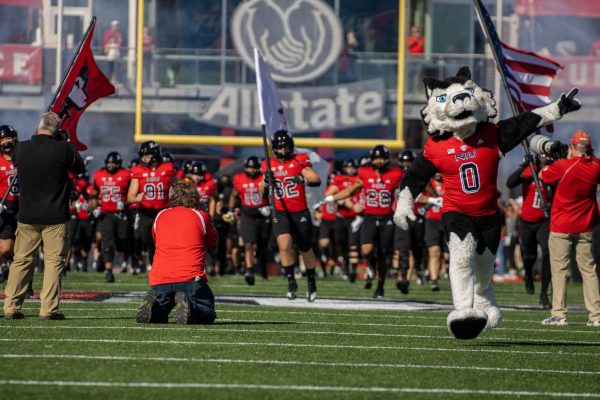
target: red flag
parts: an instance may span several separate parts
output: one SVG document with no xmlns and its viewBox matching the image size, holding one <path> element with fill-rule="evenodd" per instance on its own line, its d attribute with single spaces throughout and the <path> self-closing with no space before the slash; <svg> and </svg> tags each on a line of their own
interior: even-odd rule
<svg viewBox="0 0 600 400">
<path fill-rule="evenodd" d="M 78 120 L 88 106 L 98 99 L 115 93 L 115 88 L 97 66 L 90 46 L 97 18 L 94 17 L 74 56 L 68 71 L 48 109 L 58 114 L 61 118 L 60 129 L 67 132 L 76 149 L 80 151 L 86 150 L 87 146 L 78 140 L 76 130 Z"/>
</svg>

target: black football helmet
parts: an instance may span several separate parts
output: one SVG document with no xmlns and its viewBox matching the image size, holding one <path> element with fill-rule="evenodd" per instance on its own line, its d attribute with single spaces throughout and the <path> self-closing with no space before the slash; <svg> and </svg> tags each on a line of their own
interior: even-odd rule
<svg viewBox="0 0 600 400">
<path fill-rule="evenodd" d="M 192 163 L 193 165 L 193 160 L 183 160 L 180 165 L 181 170 L 184 172 L 184 175 L 189 173 Z"/>
<path fill-rule="evenodd" d="M 390 152 L 388 148 L 383 145 L 377 145 L 371 150 L 370 154 L 371 162 L 374 168 L 378 169 L 385 168 L 389 165 L 390 161 Z M 385 159 L 383 164 L 374 163 L 373 161 L 378 158 Z"/>
<path fill-rule="evenodd" d="M 159 144 L 154 141 L 147 141 L 142 143 L 139 150 L 138 154 L 141 160 L 145 155 L 151 155 L 152 157 L 149 163 L 159 163 L 162 161 L 161 154 L 161 148 Z"/>
<path fill-rule="evenodd" d="M 278 130 L 273 136 L 271 143 L 275 157 L 281 160 L 285 160 L 291 158 L 293 154 L 294 148 L 294 143 L 293 139 L 290 135 L 286 130 Z"/>
<path fill-rule="evenodd" d="M 121 155 L 117 152 L 113 151 L 108 153 L 104 161 L 106 170 L 110 173 L 114 173 L 119 170 L 122 166 L 122 159 Z M 109 167 L 108 164 L 114 164 L 114 166 Z"/>
<path fill-rule="evenodd" d="M 162 152 L 162 162 L 164 163 L 168 162 L 175 163 L 175 159 L 173 155 L 172 154 L 168 152 L 164 152 L 163 154 Z"/>
<path fill-rule="evenodd" d="M 398 159 L 399 162 L 414 162 L 416 158 L 414 152 L 410 150 L 406 150 L 399 154 Z"/>
<path fill-rule="evenodd" d="M 131 169 L 135 166 L 140 165 L 140 160 L 138 158 L 132 158 L 127 167 Z"/>
<path fill-rule="evenodd" d="M 371 162 L 371 158 L 368 156 L 361 156 L 359 160 L 359 166 L 362 167 L 370 164 Z"/>
<path fill-rule="evenodd" d="M 17 132 L 12 126 L 8 125 L 1 125 L 0 128 L 0 140 L 7 138 L 11 138 L 16 139 L 18 138 L 18 134 Z"/>
<path fill-rule="evenodd" d="M 205 173 L 207 172 L 207 169 L 205 164 L 201 161 L 194 161 L 190 166 L 188 174 L 192 174 L 201 176 L 203 178 Z"/>
<path fill-rule="evenodd" d="M 246 174 L 253 178 L 254 178 L 260 174 L 260 170 L 261 166 L 259 159 L 255 156 L 250 156 L 244 161 L 244 166 Z M 248 171 L 249 168 L 255 169 L 252 171 Z"/>
<path fill-rule="evenodd" d="M 358 167 L 358 162 L 354 159 L 347 159 L 349 160 L 345 160 L 342 165 L 343 171 L 346 174 L 351 175 L 355 175 Z M 349 173 L 347 172 L 347 168 L 353 168 L 354 170 L 353 172 Z"/>
</svg>

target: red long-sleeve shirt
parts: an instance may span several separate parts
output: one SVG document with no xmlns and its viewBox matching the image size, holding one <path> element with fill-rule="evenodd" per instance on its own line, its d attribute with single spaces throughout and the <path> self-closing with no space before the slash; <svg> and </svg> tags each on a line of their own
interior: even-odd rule
<svg viewBox="0 0 600 400">
<path fill-rule="evenodd" d="M 156 247 L 153 265 L 149 275 L 149 282 L 151 286 L 155 285 L 190 281 L 199 276 L 206 281 L 205 260 L 207 250 L 216 246 L 218 239 L 218 235 L 208 215 L 202 211 L 181 206 L 165 209 L 157 215 L 153 224 L 152 232 Z"/>
</svg>

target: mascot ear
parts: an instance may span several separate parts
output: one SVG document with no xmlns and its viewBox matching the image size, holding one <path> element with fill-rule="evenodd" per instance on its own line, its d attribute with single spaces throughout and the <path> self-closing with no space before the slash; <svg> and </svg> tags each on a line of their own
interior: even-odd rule
<svg viewBox="0 0 600 400">
<path fill-rule="evenodd" d="M 470 80 L 471 80 L 471 75 L 470 70 L 468 66 L 464 66 L 460 68 L 456 74 L 456 77 L 464 79 L 465 81 Z"/>
<path fill-rule="evenodd" d="M 442 84 L 442 81 L 440 81 L 434 78 L 427 77 L 423 79 L 423 81 L 425 86 L 426 94 L 427 99 L 429 99 L 434 89 L 438 87 Z"/>
</svg>

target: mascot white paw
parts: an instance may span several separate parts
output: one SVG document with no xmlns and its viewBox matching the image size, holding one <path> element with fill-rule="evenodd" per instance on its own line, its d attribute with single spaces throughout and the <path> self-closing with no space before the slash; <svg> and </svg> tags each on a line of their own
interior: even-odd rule
<svg viewBox="0 0 600 400">
<path fill-rule="evenodd" d="M 470 308 L 468 309 L 454 310 L 447 316 L 447 326 L 451 334 L 458 339 L 465 340 L 473 339 L 479 336 L 481 332 L 485 329 L 488 323 L 488 316 L 485 311 Z"/>
<path fill-rule="evenodd" d="M 403 230 L 408 230 L 408 218 L 412 221 L 416 221 L 416 216 L 413 211 L 414 199 L 408 188 L 404 188 L 398 195 L 397 204 L 393 219 L 394 223 Z"/>
</svg>

